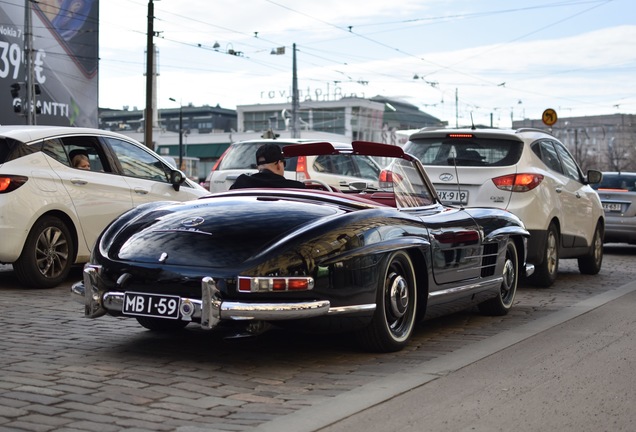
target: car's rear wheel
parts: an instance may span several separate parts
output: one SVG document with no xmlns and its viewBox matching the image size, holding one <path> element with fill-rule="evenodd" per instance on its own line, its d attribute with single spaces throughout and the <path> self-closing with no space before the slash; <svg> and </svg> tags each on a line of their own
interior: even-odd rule
<svg viewBox="0 0 636 432">
<path fill-rule="evenodd" d="M 503 279 L 501 285 L 499 295 L 478 305 L 480 312 L 489 315 L 499 316 L 506 315 L 513 305 L 517 290 L 519 273 L 518 266 L 519 265 L 516 245 L 512 239 L 508 239 L 506 247 L 505 257 L 502 275 Z"/>
<path fill-rule="evenodd" d="M 150 330 L 160 332 L 164 332 L 180 330 L 186 327 L 189 323 L 188 321 L 168 319 L 148 317 L 141 317 L 136 317 L 139 324 L 145 328 Z"/>
<path fill-rule="evenodd" d="M 70 231 L 64 222 L 55 216 L 44 216 L 35 223 L 28 235 L 21 254 L 17 261 L 13 265 L 18 280 L 25 285 L 37 288 L 51 288 L 57 286 L 67 278 L 75 257 L 75 247 L 71 237 Z"/>
<path fill-rule="evenodd" d="M 371 323 L 359 332 L 359 340 L 366 349 L 377 352 L 392 352 L 400 350 L 406 346 L 414 329 L 416 320 L 417 300 L 415 272 L 412 262 L 407 252 L 397 251 L 390 255 L 376 294 L 376 308 Z"/>
<path fill-rule="evenodd" d="M 581 274 L 593 275 L 598 274 L 602 266 L 603 254 L 603 241 L 604 233 L 601 224 L 597 224 L 589 251 L 587 255 L 578 258 L 578 267 Z"/>
<path fill-rule="evenodd" d="M 558 271 L 559 261 L 559 235 L 555 224 L 551 223 L 548 228 L 546 238 L 543 261 L 541 264 L 536 266 L 534 274 L 529 279 L 533 285 L 541 287 L 550 287 L 556 279 Z"/>
</svg>

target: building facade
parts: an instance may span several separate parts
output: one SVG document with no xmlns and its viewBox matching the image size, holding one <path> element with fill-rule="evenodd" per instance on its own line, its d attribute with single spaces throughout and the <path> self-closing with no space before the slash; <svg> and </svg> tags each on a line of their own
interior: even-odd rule
<svg viewBox="0 0 636 432">
<path fill-rule="evenodd" d="M 153 148 L 161 155 L 186 162 L 181 168 L 191 177 L 205 178 L 225 149 L 233 142 L 262 137 L 268 131 L 281 138 L 291 138 L 291 103 L 243 105 L 234 110 L 206 106 L 200 107 L 188 106 L 159 110 L 159 124 L 153 131 Z M 348 97 L 335 101 L 302 101 L 298 113 L 300 138 L 350 142 L 354 140 L 362 140 L 398 144 L 403 143 L 408 136 L 398 132 L 404 130 L 417 129 L 430 126 L 445 126 L 444 122 L 420 111 L 416 106 L 397 100 L 377 96 L 371 99 Z M 144 142 L 144 110 L 100 110 L 100 128 L 118 131 L 139 141 Z M 180 114 L 183 132 L 179 147 L 179 118 Z"/>
<path fill-rule="evenodd" d="M 584 171 L 588 169 L 597 169 L 603 171 L 636 171 L 636 115 L 628 114 L 615 114 L 608 115 L 560 118 L 550 129 L 539 120 L 528 119 L 513 122 L 513 128 L 529 127 L 538 128 L 550 131 L 554 136 L 566 145 Z"/>
</svg>

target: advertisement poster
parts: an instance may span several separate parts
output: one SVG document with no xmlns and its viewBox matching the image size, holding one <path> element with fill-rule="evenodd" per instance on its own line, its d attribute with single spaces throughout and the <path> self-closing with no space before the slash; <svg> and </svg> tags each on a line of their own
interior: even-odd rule
<svg viewBox="0 0 636 432">
<path fill-rule="evenodd" d="M 25 7 L 31 9 L 30 15 L 33 53 L 31 57 L 33 83 L 38 87 L 34 92 L 35 122 L 30 124 L 98 127 L 98 22 L 99 0 L 5 0 L 0 3 L 0 125 L 29 124 L 25 111 L 31 107 L 27 98 L 27 83 L 30 75 L 27 70 L 28 58 L 25 48 L 25 35 L 29 35 L 25 11 Z"/>
</svg>

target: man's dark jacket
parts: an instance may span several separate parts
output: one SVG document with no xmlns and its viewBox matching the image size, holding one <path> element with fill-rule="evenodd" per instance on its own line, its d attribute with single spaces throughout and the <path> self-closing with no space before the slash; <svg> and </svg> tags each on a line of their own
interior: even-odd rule
<svg viewBox="0 0 636 432">
<path fill-rule="evenodd" d="M 255 188 L 305 188 L 305 184 L 299 181 L 288 179 L 269 170 L 265 169 L 257 173 L 250 175 L 243 174 L 238 177 L 235 182 L 229 189 Z"/>
</svg>

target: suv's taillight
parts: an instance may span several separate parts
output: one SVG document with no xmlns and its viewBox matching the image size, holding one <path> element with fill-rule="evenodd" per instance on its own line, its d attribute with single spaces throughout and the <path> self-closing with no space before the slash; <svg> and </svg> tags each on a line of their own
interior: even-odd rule
<svg viewBox="0 0 636 432">
<path fill-rule="evenodd" d="M 380 189 L 392 189 L 394 184 L 394 183 L 398 183 L 402 180 L 400 175 L 389 170 L 384 169 L 380 172 L 379 177 L 379 185 Z"/>
<path fill-rule="evenodd" d="M 17 189 L 25 183 L 28 179 L 28 177 L 22 176 L 14 176 L 8 175 L 10 176 L 0 176 L 0 193 L 7 193 Z"/>
<path fill-rule="evenodd" d="M 527 192 L 537 187 L 543 180 L 543 175 L 530 173 L 522 173 L 518 174 L 512 174 L 491 179 L 498 189 L 515 192 Z"/>
<path fill-rule="evenodd" d="M 302 181 L 306 180 L 310 178 L 309 174 L 307 170 L 307 160 L 305 156 L 298 156 L 297 160 L 296 171 L 296 180 L 301 181 Z"/>
<path fill-rule="evenodd" d="M 222 154 L 219 158 L 215 163 L 211 171 L 215 171 L 218 167 L 220 163 L 223 159 L 227 152 L 229 151 L 230 147 L 228 147 Z"/>
</svg>

